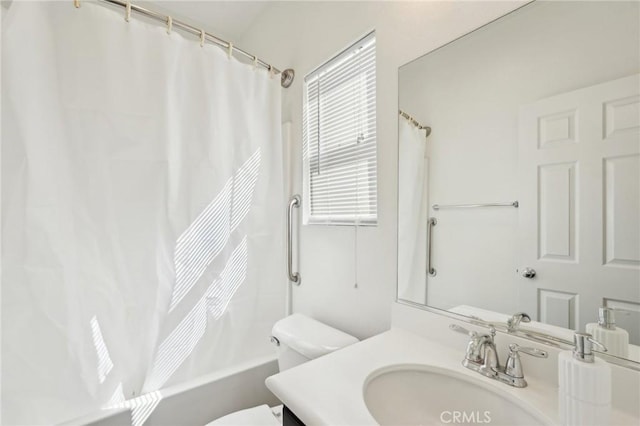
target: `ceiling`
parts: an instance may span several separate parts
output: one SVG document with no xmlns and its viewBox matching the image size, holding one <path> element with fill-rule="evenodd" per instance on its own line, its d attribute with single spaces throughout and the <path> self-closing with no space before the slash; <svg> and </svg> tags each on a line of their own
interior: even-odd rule
<svg viewBox="0 0 640 426">
<path fill-rule="evenodd" d="M 194 26 L 200 26 L 207 31 L 226 40 L 234 42 L 240 39 L 258 17 L 269 5 L 267 1 L 224 1 L 210 0 L 206 1 L 182 0 L 152 0 L 148 1 L 137 1 L 136 3 L 155 11 L 170 15 L 176 19 L 182 20 Z"/>
</svg>

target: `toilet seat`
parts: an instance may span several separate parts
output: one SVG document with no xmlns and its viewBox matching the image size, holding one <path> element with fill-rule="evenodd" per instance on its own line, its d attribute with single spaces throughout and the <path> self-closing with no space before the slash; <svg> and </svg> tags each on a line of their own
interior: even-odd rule
<svg viewBox="0 0 640 426">
<path fill-rule="evenodd" d="M 272 410 L 267 404 L 235 412 L 234 412 L 207 424 L 206 426 L 282 426 L 281 417 L 276 414 L 282 412 L 282 406 L 274 407 Z"/>
</svg>

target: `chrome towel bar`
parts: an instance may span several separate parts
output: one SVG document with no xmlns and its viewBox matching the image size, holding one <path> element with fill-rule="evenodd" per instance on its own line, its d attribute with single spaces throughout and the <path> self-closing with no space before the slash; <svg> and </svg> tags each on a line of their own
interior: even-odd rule
<svg viewBox="0 0 640 426">
<path fill-rule="evenodd" d="M 432 205 L 433 210 L 447 209 L 462 208 L 470 208 L 493 207 L 510 207 L 519 208 L 519 202 L 517 201 L 507 203 L 495 203 L 473 204 L 444 205 L 434 204 Z"/>
</svg>

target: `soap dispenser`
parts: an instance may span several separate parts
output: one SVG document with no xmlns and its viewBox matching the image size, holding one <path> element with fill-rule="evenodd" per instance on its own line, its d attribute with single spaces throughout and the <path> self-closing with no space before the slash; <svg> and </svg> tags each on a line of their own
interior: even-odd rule
<svg viewBox="0 0 640 426">
<path fill-rule="evenodd" d="M 566 426 L 604 426 L 609 424 L 611 409 L 611 370 L 608 363 L 595 357 L 593 353 L 593 345 L 598 346 L 603 352 L 607 350 L 603 345 L 594 339 L 590 334 L 577 332 L 574 336 L 574 346 L 573 351 L 565 351 L 560 353 L 558 357 L 559 405 L 562 424 Z"/>
<path fill-rule="evenodd" d="M 592 335 L 594 339 L 600 342 L 607 347 L 609 354 L 621 357 L 628 358 L 629 335 L 627 331 L 615 326 L 615 313 L 614 309 L 605 307 L 599 307 L 599 318 L 597 323 L 590 323 L 586 325 L 586 332 Z"/>
</svg>

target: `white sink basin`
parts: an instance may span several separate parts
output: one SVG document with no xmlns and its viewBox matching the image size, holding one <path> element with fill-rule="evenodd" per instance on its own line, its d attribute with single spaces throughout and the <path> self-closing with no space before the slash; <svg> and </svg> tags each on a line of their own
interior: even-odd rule
<svg viewBox="0 0 640 426">
<path fill-rule="evenodd" d="M 535 414 L 518 398 L 484 383 L 480 380 L 450 370 L 422 365 L 397 365 L 378 370 L 369 375 L 364 386 L 364 400 L 369 412 L 381 426 L 418 425 L 471 425 L 486 424 L 491 426 L 500 425 L 516 426 L 521 425 L 543 425 L 548 423 L 544 418 Z"/>
</svg>

